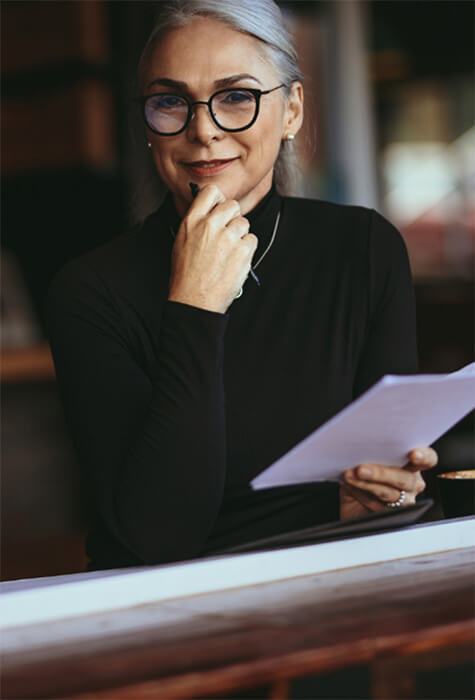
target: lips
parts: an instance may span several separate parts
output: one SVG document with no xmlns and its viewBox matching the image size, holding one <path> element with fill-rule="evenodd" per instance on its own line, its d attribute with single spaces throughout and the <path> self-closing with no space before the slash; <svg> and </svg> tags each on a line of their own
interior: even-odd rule
<svg viewBox="0 0 475 700">
<path fill-rule="evenodd" d="M 223 170 L 237 160 L 237 158 L 232 158 L 228 159 L 223 159 L 203 160 L 184 163 L 185 167 L 194 174 L 200 176 L 209 176 L 217 173 Z"/>
<path fill-rule="evenodd" d="M 212 167 L 216 165 L 228 162 L 235 159 L 231 158 L 229 159 L 224 159 L 204 160 L 196 161 L 185 163 L 186 165 L 194 167 Z"/>
</svg>

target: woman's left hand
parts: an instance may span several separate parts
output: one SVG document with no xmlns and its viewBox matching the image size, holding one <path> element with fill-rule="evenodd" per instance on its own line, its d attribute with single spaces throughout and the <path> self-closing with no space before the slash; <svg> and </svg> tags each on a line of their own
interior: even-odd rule
<svg viewBox="0 0 475 700">
<path fill-rule="evenodd" d="M 412 449 L 408 456 L 409 461 L 403 468 L 373 464 L 363 464 L 343 472 L 340 483 L 340 519 L 348 519 L 383 510 L 388 508 L 388 503 L 395 502 L 401 497 L 401 491 L 405 492 L 404 505 L 414 504 L 417 495 L 424 491 L 426 484 L 420 472 L 434 467 L 438 461 L 437 453 L 430 447 Z"/>
</svg>

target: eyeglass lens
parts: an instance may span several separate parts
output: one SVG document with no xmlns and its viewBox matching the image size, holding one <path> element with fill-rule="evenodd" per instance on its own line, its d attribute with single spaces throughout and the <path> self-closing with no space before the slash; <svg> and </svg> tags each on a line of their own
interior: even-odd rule
<svg viewBox="0 0 475 700">
<path fill-rule="evenodd" d="M 254 118 L 257 106 L 256 96 L 250 91 L 231 89 L 218 92 L 211 97 L 210 108 L 217 124 L 224 129 L 242 129 L 249 125 Z M 152 95 L 145 103 L 145 114 L 147 122 L 152 129 L 163 134 L 178 132 L 184 127 L 187 121 L 190 107 L 186 99 L 180 96 L 171 94 Z"/>
</svg>

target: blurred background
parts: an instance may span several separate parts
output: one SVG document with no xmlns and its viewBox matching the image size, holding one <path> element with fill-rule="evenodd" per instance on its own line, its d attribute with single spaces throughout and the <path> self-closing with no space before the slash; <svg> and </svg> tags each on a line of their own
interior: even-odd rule
<svg viewBox="0 0 475 700">
<path fill-rule="evenodd" d="M 132 100 L 136 96 L 135 65 L 152 25 L 157 2 L 96 0 L 4 1 L 1 5 L 2 59 L 2 195 L 1 380 L 2 398 L 1 579 L 9 579 L 78 571 L 85 567 L 83 551 L 84 509 L 81 504 L 78 471 L 63 420 L 43 323 L 42 304 L 51 277 L 66 261 L 129 229 L 144 210 L 137 211 L 137 191 L 146 192 L 150 164 L 145 134 Z M 375 207 L 398 227 L 407 242 L 416 287 L 420 368 L 422 372 L 450 372 L 473 360 L 474 245 L 475 241 L 474 6 L 470 1 L 324 0 L 280 3 L 294 34 L 306 79 L 306 126 L 299 138 L 302 177 L 298 195 Z M 436 444 L 440 454 L 439 471 L 474 467 L 473 420 L 468 416 Z M 431 517 L 443 517 L 437 507 Z M 430 494 L 438 496 L 431 481 Z"/>
</svg>

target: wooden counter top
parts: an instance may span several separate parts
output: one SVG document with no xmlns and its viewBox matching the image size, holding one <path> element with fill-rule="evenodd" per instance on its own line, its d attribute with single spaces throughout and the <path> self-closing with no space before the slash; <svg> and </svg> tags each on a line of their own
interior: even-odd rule
<svg viewBox="0 0 475 700">
<path fill-rule="evenodd" d="M 385 697 L 385 678 L 390 678 L 392 697 L 413 697 L 397 694 L 396 679 L 400 677 L 406 687 L 411 674 L 386 671 L 396 663 L 414 666 L 416 658 L 426 665 L 470 659 L 474 635 L 474 550 L 466 549 L 420 556 L 198 596 L 94 616 L 87 620 L 67 620 L 23 630 L 20 636 L 30 640 L 30 648 L 11 649 L 3 658 L 3 693 L 8 698 L 66 697 L 88 699 L 120 699 L 210 697 L 267 683 L 280 690 L 270 697 L 285 697 L 285 685 L 291 678 L 364 664 L 371 665 L 377 698 Z M 73 627 L 77 625 L 74 641 L 67 641 Z M 121 629 L 114 632 L 117 616 L 121 616 Z"/>
</svg>

